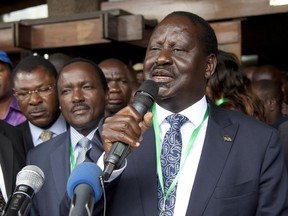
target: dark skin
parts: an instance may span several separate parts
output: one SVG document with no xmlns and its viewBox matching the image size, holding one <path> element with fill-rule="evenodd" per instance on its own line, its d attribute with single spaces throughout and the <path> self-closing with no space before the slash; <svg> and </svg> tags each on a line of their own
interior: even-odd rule
<svg viewBox="0 0 288 216">
<path fill-rule="evenodd" d="M 68 65 L 63 68 L 60 73 L 57 85 L 58 85 L 58 95 L 62 113 L 67 122 L 72 126 L 80 133 L 86 136 L 94 129 L 96 128 L 101 118 L 103 117 L 106 103 L 106 101 L 108 98 L 108 93 L 104 90 L 99 78 L 95 71 L 95 68 L 87 62 L 75 62 Z"/>
<path fill-rule="evenodd" d="M 174 15 L 166 18 L 158 24 L 150 39 L 144 62 L 144 74 L 146 80 L 154 80 L 159 86 L 159 93 L 156 101 L 158 105 L 174 113 L 177 113 L 187 108 L 197 102 L 204 96 L 207 80 L 214 72 L 217 62 L 215 54 L 207 54 L 204 50 L 203 44 L 199 41 L 198 36 L 201 30 L 200 27 L 193 23 L 186 17 L 178 15 Z M 114 141 L 121 141 L 129 145 L 133 148 L 138 147 L 141 140 L 141 134 L 151 125 L 152 119 L 152 113 L 147 113 L 143 120 L 137 111 L 132 106 L 127 106 L 112 117 L 107 118 L 103 126 L 102 137 L 104 143 L 105 153 L 109 152 Z"/>
<path fill-rule="evenodd" d="M 56 88 L 53 88 L 50 94 L 45 97 L 41 97 L 38 93 L 32 93 L 27 100 L 19 100 L 16 96 L 18 103 L 19 107 L 27 119 L 34 125 L 43 129 L 48 128 L 56 121 L 60 114 L 59 105 Z M 44 87 L 49 85 L 52 86 L 55 84 L 55 78 L 45 72 L 47 70 L 41 66 L 30 73 L 23 71 L 18 72 L 15 78 L 14 83 L 14 89 L 16 92 L 20 90 L 33 90 Z"/>
<path fill-rule="evenodd" d="M 111 115 L 117 112 L 121 109 L 125 107 L 129 103 L 131 95 L 131 85 L 129 79 L 129 70 L 127 66 L 122 62 L 116 59 L 108 59 L 99 63 L 99 66 L 102 70 L 105 76 L 108 83 L 109 89 L 109 98 L 105 111 L 105 115 Z"/>
<path fill-rule="evenodd" d="M 8 64 L 5 63 L 0 61 L 0 105 L 1 103 L 0 110 L 0 117 L 4 117 L 5 116 L 7 112 L 12 99 L 13 94 L 12 93 L 12 85 L 10 80 L 11 70 Z"/>
</svg>

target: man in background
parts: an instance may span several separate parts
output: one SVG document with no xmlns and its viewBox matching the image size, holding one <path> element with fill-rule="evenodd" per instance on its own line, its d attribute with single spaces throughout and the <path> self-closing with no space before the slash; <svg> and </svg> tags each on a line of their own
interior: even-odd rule
<svg viewBox="0 0 288 216">
<path fill-rule="evenodd" d="M 105 107 L 108 96 L 108 86 L 104 75 L 100 68 L 93 62 L 89 60 L 81 58 L 75 58 L 66 63 L 60 72 L 57 83 L 58 95 L 62 113 L 65 118 L 70 125 L 70 129 L 64 133 L 38 146 L 30 151 L 27 157 L 27 164 L 31 164 L 39 166 L 45 174 L 45 183 L 40 191 L 34 197 L 30 216 L 34 216 L 38 215 L 45 216 L 58 216 L 60 203 L 66 191 L 66 186 L 68 178 L 72 170 L 80 163 L 84 161 L 86 151 L 92 147 L 98 149 L 101 153 L 103 150 L 103 146 L 97 146 L 92 140 L 94 134 L 98 126 L 99 121 L 104 115 Z"/>
<path fill-rule="evenodd" d="M 32 55 L 21 60 L 14 70 L 13 76 L 14 92 L 19 105 L 20 109 L 27 119 L 27 120 L 18 126 L 24 136 L 25 144 L 25 151 L 26 153 L 33 147 L 66 131 L 68 126 L 60 111 L 56 87 L 56 82 L 57 72 L 54 66 L 47 60 L 40 56 L 33 56 Z"/>
<path fill-rule="evenodd" d="M 22 113 L 18 106 L 16 98 L 13 95 L 12 83 L 11 81 L 13 66 L 12 62 L 8 56 L 4 51 L 0 50 L 0 119 L 1 119 L 10 124 L 14 126 L 18 125 L 25 121 L 26 119 L 24 115 Z"/>
<path fill-rule="evenodd" d="M 106 59 L 99 63 L 99 66 L 102 70 L 106 78 L 108 84 L 109 90 L 109 97 L 105 110 L 105 115 L 108 116 L 112 115 L 124 107 L 129 103 L 131 96 L 132 88 L 132 84 L 130 83 L 129 74 L 130 72 L 128 66 L 120 60 L 111 58 L 112 59 Z"/>
<path fill-rule="evenodd" d="M 68 60 L 72 59 L 72 57 L 64 53 L 60 53 L 56 52 L 58 53 L 54 53 L 50 55 L 49 56 L 48 60 L 53 64 L 57 72 L 59 73 L 59 72 L 63 66 Z"/>
</svg>

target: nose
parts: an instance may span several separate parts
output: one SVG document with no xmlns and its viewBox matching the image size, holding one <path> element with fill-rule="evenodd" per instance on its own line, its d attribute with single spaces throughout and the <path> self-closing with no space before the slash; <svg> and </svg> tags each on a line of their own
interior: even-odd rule
<svg viewBox="0 0 288 216">
<path fill-rule="evenodd" d="M 117 81 L 110 81 L 108 84 L 109 88 L 109 92 L 119 92 L 120 91 L 119 84 Z"/>
<path fill-rule="evenodd" d="M 75 89 L 73 92 L 73 96 L 72 101 L 77 103 L 78 102 L 84 101 L 85 100 L 84 95 L 81 89 Z"/>
<path fill-rule="evenodd" d="M 172 60 L 170 52 L 168 49 L 162 49 L 159 54 L 155 61 L 156 64 L 160 65 L 167 64 L 171 64 L 172 62 Z"/>
<path fill-rule="evenodd" d="M 29 102 L 30 105 L 36 105 L 42 102 L 43 100 L 41 96 L 36 92 L 32 92 L 30 95 Z"/>
</svg>

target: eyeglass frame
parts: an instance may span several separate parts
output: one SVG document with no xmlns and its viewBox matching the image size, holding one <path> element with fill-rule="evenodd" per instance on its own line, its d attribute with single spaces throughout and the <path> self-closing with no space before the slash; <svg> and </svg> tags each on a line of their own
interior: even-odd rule
<svg viewBox="0 0 288 216">
<path fill-rule="evenodd" d="M 31 98 L 32 94 L 35 93 L 36 93 L 43 98 L 44 97 L 46 97 L 49 93 L 53 92 L 52 91 L 56 86 L 56 84 L 52 84 L 54 85 L 48 85 L 44 87 L 44 86 L 36 88 L 35 90 L 22 90 L 16 91 L 14 87 L 13 89 L 14 93 L 13 94 L 15 97 L 21 100 L 26 100 L 30 98 Z M 19 92 L 23 92 L 23 94 L 21 95 L 19 95 Z"/>
</svg>

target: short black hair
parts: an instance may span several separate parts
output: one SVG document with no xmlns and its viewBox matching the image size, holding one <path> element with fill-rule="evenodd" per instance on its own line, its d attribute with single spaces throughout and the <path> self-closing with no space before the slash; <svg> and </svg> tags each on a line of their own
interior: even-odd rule
<svg viewBox="0 0 288 216">
<path fill-rule="evenodd" d="M 184 11 L 174 11 L 166 16 L 166 17 L 175 16 L 184 16 L 188 18 L 191 22 L 195 24 L 201 28 L 201 32 L 198 39 L 203 43 L 205 50 L 207 54 L 211 54 L 211 53 L 216 55 L 218 52 L 218 43 L 217 38 L 215 32 L 211 26 L 206 20 L 199 16 L 190 12 Z"/>
<path fill-rule="evenodd" d="M 103 72 L 101 68 L 93 61 L 85 58 L 80 57 L 76 57 L 69 60 L 64 64 L 59 72 L 57 79 L 57 84 L 58 82 L 59 77 L 63 70 L 63 68 L 73 63 L 78 62 L 85 62 L 91 65 L 95 68 L 95 71 L 100 80 L 101 83 L 104 90 L 105 92 L 108 88 L 108 86 L 107 81 Z"/>
<path fill-rule="evenodd" d="M 53 77 L 55 80 L 56 81 L 57 76 L 57 72 L 55 68 L 51 62 L 43 57 L 38 55 L 37 56 L 31 55 L 27 57 L 26 57 L 19 62 L 14 69 L 12 74 L 13 74 L 12 80 L 15 81 L 15 78 L 18 73 L 23 73 L 21 72 L 28 73 L 32 73 L 32 71 L 40 67 L 44 67 L 46 69 L 45 72 Z"/>
</svg>

